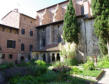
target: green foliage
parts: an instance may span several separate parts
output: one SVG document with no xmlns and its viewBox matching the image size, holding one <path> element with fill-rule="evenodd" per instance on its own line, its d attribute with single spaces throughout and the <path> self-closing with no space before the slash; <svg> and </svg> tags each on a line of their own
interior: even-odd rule
<svg viewBox="0 0 109 84">
<path fill-rule="evenodd" d="M 97 66 L 99 68 L 109 68 L 109 59 L 108 55 L 107 55 L 103 56 L 103 57 L 98 59 Z"/>
<path fill-rule="evenodd" d="M 46 73 L 47 69 L 47 66 L 45 62 L 41 60 L 38 60 L 34 62 L 38 65 L 37 66 L 33 66 L 31 67 L 33 75 L 38 76 L 39 76 L 44 73 Z"/>
<path fill-rule="evenodd" d="M 78 64 L 78 60 L 75 58 L 69 58 L 64 60 L 64 65 L 68 66 L 77 65 Z"/>
<path fill-rule="evenodd" d="M 35 77 L 34 77 L 30 75 L 26 76 L 24 76 L 22 77 L 18 76 L 11 79 L 10 78 L 10 82 L 9 80 L 10 84 L 38 84 L 38 82 Z"/>
<path fill-rule="evenodd" d="M 75 66 L 70 70 L 70 74 L 75 74 L 85 76 L 97 77 L 101 72 L 101 70 L 89 70 L 79 69 L 79 68 Z"/>
<path fill-rule="evenodd" d="M 76 16 L 75 13 L 75 9 L 74 11 L 72 0 L 69 0 L 69 4 L 68 4 L 66 12 L 64 17 L 64 21 L 63 32 L 63 37 L 65 41 L 69 42 L 73 42 L 78 43 L 78 38 L 79 28 Z"/>
<path fill-rule="evenodd" d="M 93 61 L 91 57 L 90 57 L 86 60 L 88 61 L 84 64 L 83 65 L 84 69 L 87 70 L 95 70 L 96 67 L 95 66 Z"/>
<path fill-rule="evenodd" d="M 59 61 L 57 61 L 53 63 L 52 66 L 57 67 L 65 66 L 64 65 L 64 63 Z"/>
<path fill-rule="evenodd" d="M 47 82 L 56 81 L 57 77 L 58 74 L 52 71 L 47 71 L 47 73 L 45 73 L 38 77 L 37 78 L 38 81 L 40 82 L 44 81 L 42 82 Z"/>
<path fill-rule="evenodd" d="M 103 40 L 104 42 L 108 42 L 109 40 L 108 36 L 109 38 L 109 32 L 108 34 L 109 30 L 109 5 L 108 7 L 109 1 L 107 0 L 92 0 L 92 8 L 93 14 L 95 18 L 94 27 L 96 28 L 94 30 L 96 34 L 99 39 L 99 40 Z M 101 48 L 100 46 L 101 49 L 100 50 L 104 50 L 102 52 L 104 52 L 105 47 L 104 49 L 103 48 L 104 44 L 103 46 L 104 43 L 100 43 Z"/>
<path fill-rule="evenodd" d="M 106 43 L 107 45 L 106 41 L 101 38 L 99 38 L 99 44 L 98 42 L 99 46 L 101 55 L 106 55 L 108 53 Z"/>
<path fill-rule="evenodd" d="M 37 65 L 38 66 L 46 67 L 46 63 L 42 60 L 36 60 L 35 62 Z"/>
<path fill-rule="evenodd" d="M 0 70 L 6 69 L 14 66 L 14 64 L 12 63 L 3 63 L 5 64 L 0 64 Z"/>
<path fill-rule="evenodd" d="M 22 67 L 27 66 L 31 65 L 31 62 L 26 62 L 22 61 L 21 63 L 17 64 L 16 65 L 16 66 L 20 67 L 24 66 Z"/>
<path fill-rule="evenodd" d="M 82 70 L 75 66 L 70 70 L 70 74 L 79 74 L 83 72 Z"/>
<path fill-rule="evenodd" d="M 97 77 L 102 71 L 103 70 L 101 70 L 86 70 L 81 73 L 79 74 L 85 76 Z"/>
</svg>

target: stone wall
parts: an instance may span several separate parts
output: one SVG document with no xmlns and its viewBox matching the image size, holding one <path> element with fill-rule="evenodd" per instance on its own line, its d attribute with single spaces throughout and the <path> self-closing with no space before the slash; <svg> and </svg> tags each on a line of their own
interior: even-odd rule
<svg viewBox="0 0 109 84">
<path fill-rule="evenodd" d="M 80 25 L 79 43 L 77 53 L 77 59 L 81 61 L 84 60 L 86 60 L 86 56 L 95 56 L 99 55 L 98 41 L 97 38 L 94 33 L 94 28 L 93 23 L 94 25 L 94 19 L 85 19 L 81 17 L 82 18 L 78 18 L 78 22 L 82 23 Z M 62 39 L 62 31 L 63 23 L 59 24 L 52 25 L 52 24 L 47 26 L 46 24 L 46 27 L 41 27 L 46 29 L 46 48 L 49 48 L 49 44 L 50 45 L 58 44 L 56 46 L 59 46 L 59 44 L 57 40 L 57 36 L 59 32 L 60 35 Z M 59 50 L 60 50 L 59 47 L 56 49 Z M 50 46 L 53 48 L 54 48 L 54 46 Z M 63 43 L 63 40 L 60 42 Z M 40 38 L 39 35 L 38 38 Z M 51 52 L 53 52 L 52 49 Z M 39 29 L 41 29 L 40 27 Z"/>
</svg>

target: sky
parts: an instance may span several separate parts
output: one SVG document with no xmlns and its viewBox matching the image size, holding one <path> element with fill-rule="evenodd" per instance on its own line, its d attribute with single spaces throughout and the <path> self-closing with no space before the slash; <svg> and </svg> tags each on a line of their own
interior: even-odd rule
<svg viewBox="0 0 109 84">
<path fill-rule="evenodd" d="M 36 11 L 41 9 L 52 5 L 60 2 L 67 1 L 65 0 L 0 0 L 0 21 L 1 19 L 1 18 L 7 14 L 9 12 L 14 9 L 18 9 L 20 13 L 22 13 L 30 16 L 34 18 L 36 17 Z"/>
</svg>

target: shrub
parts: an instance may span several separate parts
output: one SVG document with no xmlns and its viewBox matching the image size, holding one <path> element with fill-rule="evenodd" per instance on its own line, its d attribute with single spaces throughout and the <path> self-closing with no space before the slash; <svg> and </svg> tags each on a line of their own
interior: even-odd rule
<svg viewBox="0 0 109 84">
<path fill-rule="evenodd" d="M 103 57 L 98 59 L 97 66 L 97 67 L 102 68 L 109 68 L 109 59 L 108 55 L 107 55 L 103 56 Z"/>
<path fill-rule="evenodd" d="M 24 76 L 22 77 L 18 76 L 11 79 L 10 79 L 9 83 L 12 84 L 38 84 L 38 82 L 35 77 L 34 77 L 30 75 L 26 76 Z"/>
<path fill-rule="evenodd" d="M 30 70 L 32 74 L 32 75 L 37 76 L 39 76 L 43 74 L 44 72 L 45 74 L 47 70 L 47 66 L 45 62 L 40 60 L 36 60 L 38 61 L 35 61 L 36 66 L 32 66 L 31 65 Z"/>
<path fill-rule="evenodd" d="M 79 64 L 78 63 L 77 59 L 75 58 L 68 58 L 70 59 L 65 59 L 64 61 L 64 65 L 70 66 L 75 65 Z"/>
<path fill-rule="evenodd" d="M 14 64 L 12 63 L 3 63 L 5 64 L 0 64 L 0 70 L 9 68 L 14 66 Z"/>
<path fill-rule="evenodd" d="M 87 60 L 88 61 L 84 64 L 83 65 L 84 69 L 87 70 L 95 70 L 95 66 L 93 61 L 91 57 L 88 57 Z"/>
<path fill-rule="evenodd" d="M 64 63 L 59 61 L 57 61 L 53 63 L 52 66 L 57 67 L 65 66 L 64 65 Z"/>
<path fill-rule="evenodd" d="M 38 77 L 37 78 L 38 81 L 40 82 L 44 81 L 42 82 L 48 82 L 55 81 L 57 77 L 58 74 L 53 71 L 47 71 L 47 73 L 45 73 Z"/>
<path fill-rule="evenodd" d="M 41 60 L 38 60 L 34 62 L 38 65 L 36 66 L 46 67 L 46 63 L 45 62 Z"/>
<path fill-rule="evenodd" d="M 70 70 L 70 74 L 78 74 L 82 73 L 82 70 L 75 66 Z"/>
</svg>

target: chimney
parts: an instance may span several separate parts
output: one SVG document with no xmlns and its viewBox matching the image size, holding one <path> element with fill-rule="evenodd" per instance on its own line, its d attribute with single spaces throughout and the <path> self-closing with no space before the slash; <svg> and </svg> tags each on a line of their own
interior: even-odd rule
<svg viewBox="0 0 109 84">
<path fill-rule="evenodd" d="M 13 10 L 13 11 L 18 13 L 18 9 L 17 8 Z"/>
</svg>

